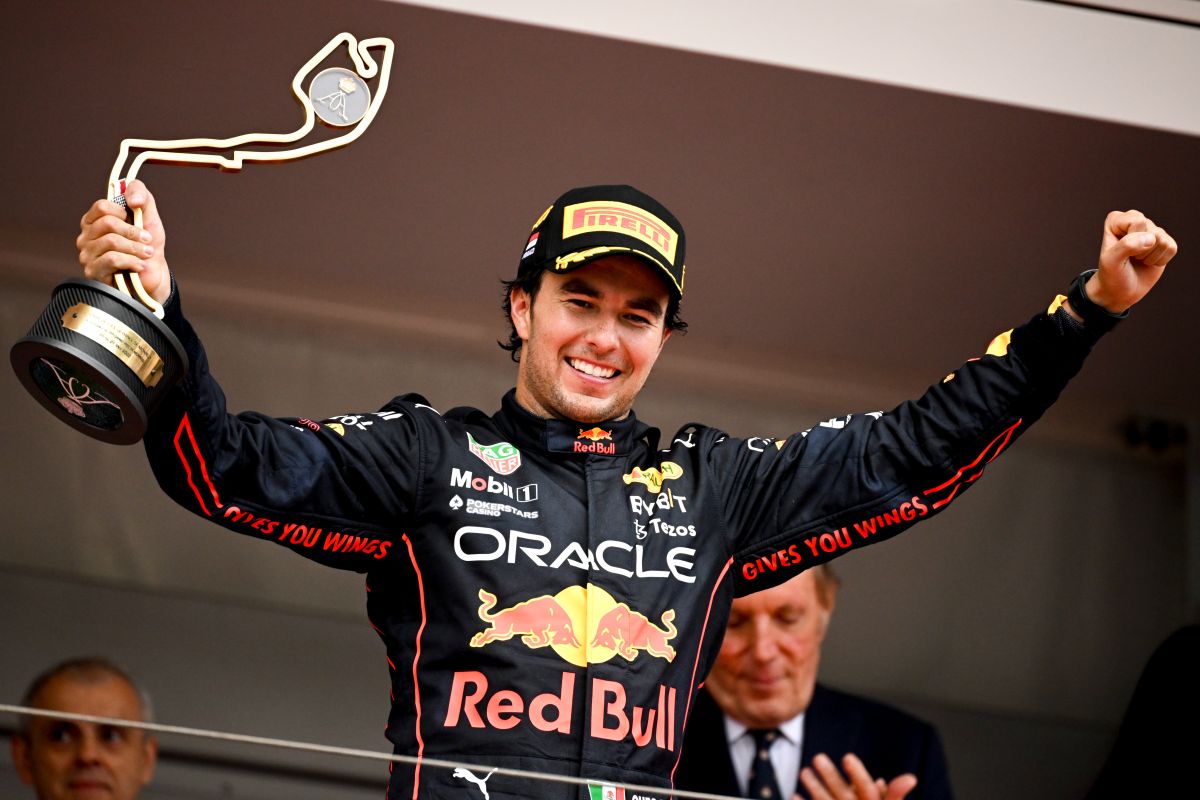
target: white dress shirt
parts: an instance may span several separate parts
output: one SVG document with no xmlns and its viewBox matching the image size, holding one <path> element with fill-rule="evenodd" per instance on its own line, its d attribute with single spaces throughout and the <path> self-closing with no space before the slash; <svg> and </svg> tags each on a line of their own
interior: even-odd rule
<svg viewBox="0 0 1200 800">
<path fill-rule="evenodd" d="M 789 798 L 795 796 L 800 768 L 804 713 L 777 726 L 781 735 L 775 739 L 770 748 L 770 758 L 782 797 Z M 741 795 L 746 797 L 749 771 L 755 756 L 755 743 L 748 727 L 724 715 L 725 730 L 731 759 Z"/>
</svg>

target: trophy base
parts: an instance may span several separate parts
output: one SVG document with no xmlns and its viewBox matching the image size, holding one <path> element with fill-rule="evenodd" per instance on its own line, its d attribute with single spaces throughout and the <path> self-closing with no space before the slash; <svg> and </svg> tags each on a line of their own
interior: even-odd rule
<svg viewBox="0 0 1200 800">
<path fill-rule="evenodd" d="M 27 336 L 13 345 L 9 356 L 15 372 L 25 389 L 54 416 L 82 433 L 111 444 L 135 444 L 145 434 L 148 418 L 165 395 L 187 370 L 188 360 L 181 344 L 167 326 L 138 302 L 108 285 L 85 279 L 72 279 L 57 285 L 46 308 Z"/>
</svg>

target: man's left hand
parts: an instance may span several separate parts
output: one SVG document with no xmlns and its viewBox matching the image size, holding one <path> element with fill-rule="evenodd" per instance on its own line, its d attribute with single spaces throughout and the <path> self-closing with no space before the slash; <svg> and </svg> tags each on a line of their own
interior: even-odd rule
<svg viewBox="0 0 1200 800">
<path fill-rule="evenodd" d="M 1160 278 L 1166 266 L 1176 254 L 1178 249 L 1176 242 L 1168 233 L 1139 211 L 1131 210 L 1123 212 L 1113 211 L 1106 217 L 1097 272 L 1089 279 L 1085 287 L 1088 298 L 1094 303 L 1115 314 L 1122 313 L 1143 298 Z"/>
<path fill-rule="evenodd" d="M 812 800 L 903 800 L 915 787 L 918 781 L 914 774 L 906 774 L 896 777 L 889 783 L 880 778 L 874 780 L 860 759 L 853 754 L 846 754 L 842 761 L 849 783 L 830 758 L 822 753 L 813 758 L 813 767 L 806 767 L 800 771 L 800 779 Z"/>
</svg>

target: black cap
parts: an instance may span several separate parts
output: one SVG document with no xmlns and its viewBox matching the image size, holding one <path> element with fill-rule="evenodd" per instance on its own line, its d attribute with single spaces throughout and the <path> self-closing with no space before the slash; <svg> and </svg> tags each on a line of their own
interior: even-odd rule
<svg viewBox="0 0 1200 800">
<path fill-rule="evenodd" d="M 519 278 L 539 269 L 560 273 L 569 272 L 596 258 L 624 254 L 640 257 L 658 268 L 671 293 L 677 298 L 682 297 L 685 274 L 685 241 L 683 228 L 674 215 L 654 199 L 631 186 L 612 185 L 583 187 L 570 190 L 557 199 L 535 223 L 522 255 L 518 271 Z"/>
</svg>

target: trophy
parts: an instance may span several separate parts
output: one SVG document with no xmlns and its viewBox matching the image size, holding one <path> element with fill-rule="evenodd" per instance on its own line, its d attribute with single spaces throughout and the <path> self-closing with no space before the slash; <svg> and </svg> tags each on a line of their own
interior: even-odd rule
<svg viewBox="0 0 1200 800">
<path fill-rule="evenodd" d="M 113 286 L 84 278 L 66 280 L 55 288 L 49 304 L 28 334 L 12 347 L 9 358 L 18 377 L 29 393 L 56 417 L 81 432 L 108 443 L 133 444 L 144 436 L 150 414 L 188 369 L 188 358 L 177 338 L 163 322 L 163 307 L 144 289 L 136 272 L 117 272 Z M 304 123 L 293 132 L 276 134 L 252 133 L 225 139 L 198 138 L 173 140 L 124 139 L 109 177 L 109 197 L 124 207 L 124 188 L 147 162 L 216 166 L 225 171 L 239 171 L 245 162 L 280 162 L 314 155 L 350 144 L 369 127 L 387 90 L 395 43 L 382 36 L 358 41 L 350 33 L 336 35 L 294 75 L 291 87 L 304 110 Z M 343 43 L 355 69 L 335 67 L 311 74 Z M 313 130 L 317 117 L 327 126 L 348 131 L 301 146 L 295 144 Z M 142 228 L 142 209 L 134 209 L 133 224 Z M 275 145 L 274 149 L 240 149 L 248 145 Z M 376 77 L 374 96 L 367 83 Z M 126 167 L 132 151 L 140 151 Z M 312 74 L 306 91 L 301 84 Z M 371 51 L 381 51 L 378 63 Z"/>
</svg>

